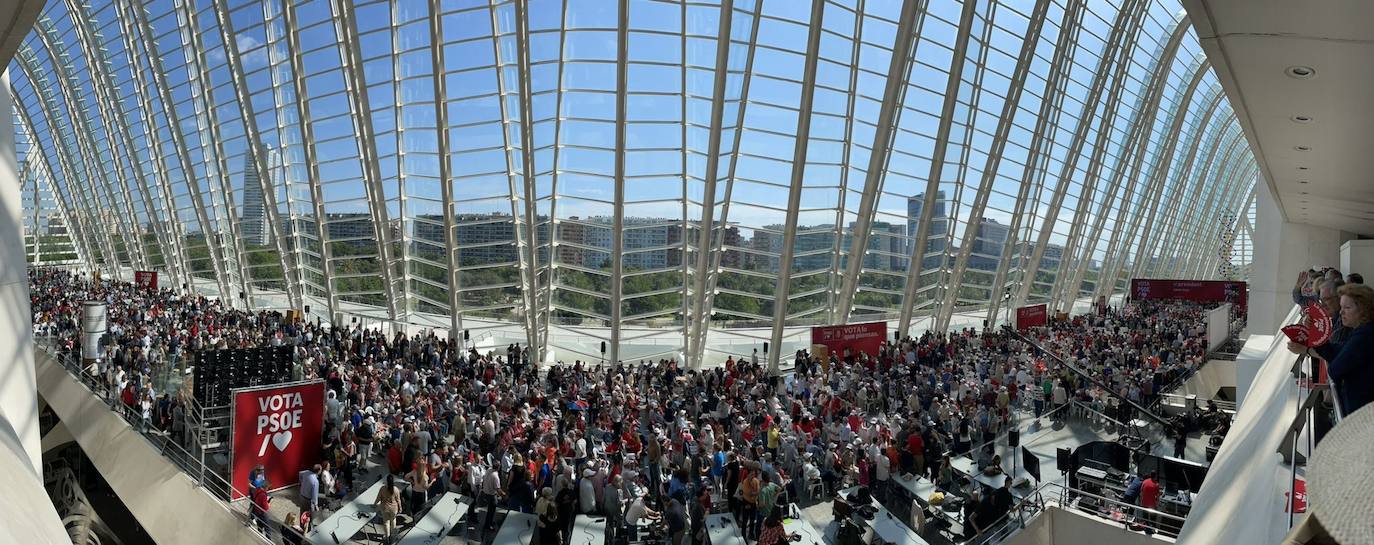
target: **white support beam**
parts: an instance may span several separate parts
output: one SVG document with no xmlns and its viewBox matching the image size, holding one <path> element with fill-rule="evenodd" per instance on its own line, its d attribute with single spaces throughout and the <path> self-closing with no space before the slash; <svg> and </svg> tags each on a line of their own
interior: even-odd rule
<svg viewBox="0 0 1374 545">
<path fill-rule="evenodd" d="M 389 213 L 381 172 L 367 84 L 362 66 L 363 62 L 353 0 L 329 0 L 341 56 L 341 67 L 352 120 L 356 134 L 370 217 L 375 237 L 388 316 L 391 321 L 404 321 L 409 312 L 406 286 L 400 286 L 394 277 L 396 265 Z M 404 222 L 400 226 L 405 229 Z"/>
<path fill-rule="evenodd" d="M 1228 164 L 1239 141 L 1243 138 L 1238 131 L 1227 131 L 1229 145 L 1222 154 L 1209 153 L 1208 160 L 1197 174 L 1192 195 L 1188 200 L 1179 221 L 1173 222 L 1179 227 L 1174 230 L 1174 235 L 1165 240 L 1166 246 L 1163 255 L 1174 257 L 1168 276 L 1176 278 L 1182 272 L 1183 264 L 1179 254 L 1182 246 L 1192 241 L 1190 237 L 1197 226 L 1195 222 L 1211 204 L 1210 199 L 1215 193 L 1214 188 L 1208 182 L 1214 161 L 1219 157 L 1222 162 L 1218 163 L 1218 169 Z"/>
<path fill-rule="evenodd" d="M 991 325 L 1004 302 L 1010 305 L 1011 288 L 1007 286 L 1007 277 L 1012 264 L 1012 252 L 1018 253 L 1016 261 L 1022 262 L 1027 258 L 1016 249 L 1022 238 L 1023 223 L 1029 225 L 1033 222 L 1035 206 L 1039 199 L 1032 197 L 1032 188 L 1043 189 L 1043 182 L 1053 146 L 1053 136 L 1058 130 L 1068 83 L 1067 69 L 1072 67 L 1078 34 L 1082 31 L 1081 21 L 1085 10 L 1083 0 L 1068 0 L 1059 27 L 1049 73 L 1045 80 L 1032 138 L 1020 181 L 1015 207 L 994 280 L 986 318 Z M 996 290 L 1007 290 L 999 295 Z"/>
<path fill-rule="evenodd" d="M 627 108 L 629 40 L 629 0 L 618 0 L 617 20 L 616 91 L 614 167 L 614 209 L 611 233 L 610 334 L 608 363 L 614 366 L 620 361 L 620 345 L 622 333 L 623 293 L 624 278 L 623 274 L 625 178 L 626 166 L 625 150 L 627 142 L 626 127 L 628 112 Z"/>
<path fill-rule="evenodd" d="M 337 326 L 344 325 L 336 322 L 342 317 L 338 287 L 331 243 L 325 223 L 327 216 L 318 161 L 310 103 L 306 99 L 305 70 L 295 4 L 289 0 L 280 0 L 284 25 L 286 32 L 286 55 L 291 72 L 290 81 L 295 108 L 298 115 L 299 133 L 304 163 L 307 170 L 308 183 L 313 209 L 313 223 L 320 248 L 326 307 L 330 322 Z M 292 216 L 293 230 L 296 219 Z M 298 258 L 298 267 L 303 265 Z M 298 248 L 304 245 L 298 243 Z"/>
<path fill-rule="evenodd" d="M 551 187 L 549 196 L 548 261 L 546 280 L 539 294 L 542 298 L 542 308 L 536 310 L 541 316 L 544 327 L 535 346 L 536 354 L 535 361 L 543 362 L 548 359 L 550 334 L 553 319 L 555 286 L 557 279 L 559 237 L 558 204 L 558 191 L 560 179 L 560 169 L 554 168 L 551 177 Z M 559 37 L 555 112 L 563 112 L 565 63 L 568 10 L 568 2 L 563 2 L 560 12 Z M 562 142 L 563 116 L 555 116 L 553 142 Z M 552 154 L 552 165 L 560 165 L 561 147 L 555 144 Z"/>
<path fill-rule="evenodd" d="M 824 15 L 824 1 L 812 0 L 801 90 L 789 184 L 789 193 L 781 256 L 779 262 L 777 293 L 774 301 L 772 330 L 770 338 L 775 349 L 769 352 L 767 361 L 768 375 L 774 375 L 779 371 L 782 348 L 781 343 L 788 314 L 796 235 L 810 134 L 817 68 Z"/>
<path fill-rule="evenodd" d="M 304 309 L 304 291 L 298 269 L 300 264 L 292 264 L 296 255 L 290 251 L 291 247 L 300 245 L 299 238 L 289 245 L 280 213 L 280 205 L 277 199 L 277 189 L 272 179 L 268 161 L 267 150 L 257 123 L 257 113 L 249 92 L 243 66 L 242 56 L 226 0 L 212 0 L 217 24 L 224 47 L 228 69 L 240 108 L 249 155 L 253 158 L 251 168 L 256 169 L 257 179 L 264 198 L 269 228 L 282 272 L 289 304 L 292 308 Z M 295 231 L 294 224 L 291 231 Z"/>
<path fill-rule="evenodd" d="M 1166 190 L 1174 162 L 1181 153 L 1177 142 L 1165 149 L 1170 151 L 1161 162 L 1157 164 L 1153 177 L 1157 179 L 1158 187 L 1152 200 L 1142 233 L 1137 242 L 1134 258 L 1127 280 L 1140 277 L 1152 259 L 1154 243 L 1160 239 L 1156 234 L 1169 224 L 1163 218 L 1170 213 L 1180 197 L 1181 191 L 1174 191 L 1166 195 Z M 1203 136 L 1224 96 L 1219 87 L 1213 87 L 1206 91 L 1210 94 L 1202 110 L 1203 114 L 1198 117 L 1186 141 L 1182 141 L 1183 149 L 1187 149 L 1187 157 L 1177 179 L 1181 181 L 1173 185 L 1177 189 L 1182 187 L 1181 182 L 1191 168 L 1197 154 Z M 1194 75 L 1194 81 L 1199 81 L 1209 70 L 1208 64 L 1201 64 Z M 1175 129 L 1176 136 L 1182 134 L 1181 126 Z M 1180 119 L 1176 122 L 1181 125 L 1184 119 Z"/>
<path fill-rule="evenodd" d="M 452 341 L 458 341 L 461 337 L 463 328 L 462 315 L 461 281 L 456 236 L 456 223 L 452 173 L 451 136 L 447 105 L 446 56 L 443 39 L 444 29 L 441 0 L 428 0 L 428 25 L 430 36 L 432 70 L 431 79 L 435 99 L 434 108 L 437 148 L 440 152 L 438 159 L 438 170 L 441 187 L 442 213 L 445 234 L 444 239 L 446 260 L 447 300 L 449 307 L 449 325 L 448 338 Z"/>
<path fill-rule="evenodd" d="M 30 137 L 32 144 L 30 153 L 38 156 L 48 179 L 55 203 L 67 224 L 69 234 L 79 252 L 84 258 L 87 270 L 94 270 L 96 265 L 95 250 L 91 246 L 92 241 L 98 241 L 95 235 L 88 235 L 89 226 L 77 214 L 71 197 L 58 186 L 53 167 L 46 153 L 41 150 L 36 128 L 26 106 L 9 81 L 6 91 L 10 93 L 15 114 Z"/>
<path fill-rule="evenodd" d="M 214 197 L 205 195 L 201 189 L 191 157 L 191 151 L 187 143 L 166 74 L 152 29 L 142 5 L 125 10 L 119 18 L 125 27 L 124 31 L 132 35 L 136 31 L 150 67 L 151 79 L 168 122 L 168 131 L 187 186 L 191 194 L 193 206 L 209 251 L 219 293 L 222 299 L 227 299 L 226 303 L 232 305 L 234 295 L 224 260 L 226 255 L 222 246 L 221 231 L 223 221 L 214 221 L 206 205 Z"/>
<path fill-rule="evenodd" d="M 152 86 L 149 71 L 142 69 L 140 62 L 145 56 L 139 54 L 140 46 L 134 35 L 134 31 L 127 12 L 128 8 L 124 3 L 115 3 L 117 19 L 120 23 L 120 30 L 126 62 L 134 81 L 135 96 L 137 100 L 144 141 L 147 145 L 158 192 L 161 197 L 164 213 L 162 220 L 167 223 L 173 243 L 171 248 L 162 248 L 165 260 L 170 249 L 181 266 L 182 275 L 180 279 L 183 286 L 191 288 L 194 284 L 187 244 L 186 226 L 182 223 L 172 184 L 166 153 L 163 148 L 151 96 L 148 89 Z"/>
<path fill-rule="evenodd" d="M 239 220 L 240 216 L 234 202 L 234 194 L 228 177 L 229 169 L 227 155 L 217 113 L 206 48 L 200 38 L 200 27 L 195 7 L 188 4 L 189 0 L 173 0 L 173 9 L 177 12 L 178 20 L 184 23 L 181 31 L 190 85 L 199 88 L 199 92 L 191 92 L 192 96 L 200 102 L 195 115 L 201 134 L 202 153 L 208 168 L 212 164 L 215 170 L 211 177 L 211 189 L 209 197 L 213 200 L 218 199 L 227 216 L 221 223 L 226 227 L 229 238 L 229 246 L 234 256 L 234 275 L 239 280 L 235 285 L 243 296 L 227 295 L 231 306 L 243 305 L 245 309 L 251 310 L 251 286 L 244 262 L 246 250 Z M 244 110 L 240 107 L 240 115 L 245 115 Z"/>
<path fill-rule="evenodd" d="M 1162 270 L 1166 265 L 1166 260 L 1175 260 L 1176 256 L 1172 255 L 1171 245 L 1179 235 L 1182 219 L 1198 201 L 1200 192 L 1202 174 L 1209 169 L 1219 150 L 1225 131 L 1221 129 L 1228 121 L 1224 116 L 1213 131 L 1207 142 L 1199 147 L 1207 150 L 1205 165 L 1196 177 L 1198 181 L 1194 184 L 1192 193 L 1187 192 L 1189 183 L 1195 178 L 1192 169 L 1180 172 L 1171 197 L 1170 207 L 1166 211 L 1161 236 L 1152 244 L 1150 254 L 1159 256 L 1151 268 L 1153 276 L 1164 274 Z"/>
<path fill-rule="evenodd" d="M 838 301 L 832 321 L 838 323 L 848 323 L 863 269 L 864 258 L 867 251 L 878 200 L 881 194 L 896 132 L 904 106 L 916 47 L 916 41 L 925 18 L 926 1 L 922 0 L 905 0 L 902 4 L 897 30 L 893 38 L 892 51 L 886 75 L 884 90 L 876 124 L 854 229 Z M 843 240 L 843 205 L 837 213 L 836 230 L 836 243 Z M 961 60 L 964 55 L 956 50 L 955 56 Z M 953 74 L 950 78 L 958 80 L 958 74 Z M 838 267 L 838 251 L 834 259 Z M 841 187 L 841 194 L 848 190 Z M 841 172 L 849 173 L 847 168 Z"/>
<path fill-rule="evenodd" d="M 834 223 L 836 227 L 828 283 L 828 323 L 843 323 L 850 312 L 839 312 L 841 292 L 845 291 L 842 263 L 847 250 L 844 246 L 844 231 L 843 226 L 848 206 L 849 191 L 851 186 L 851 172 L 855 147 L 851 145 L 843 145 L 841 153 L 839 176 L 839 184 Z M 862 43 L 859 37 L 863 36 L 865 17 L 855 16 L 852 32 L 849 37 L 850 57 L 848 68 L 849 77 L 847 84 L 843 142 L 853 142 L 855 121 L 855 105 L 859 97 L 858 92 Z M 857 0 L 854 9 L 856 13 L 863 14 L 865 7 L 865 0 Z M 899 18 L 904 23 L 907 18 Z"/>
<path fill-rule="evenodd" d="M 1108 192 L 1085 240 L 1082 262 L 1089 262 L 1101 241 L 1106 219 L 1112 212 L 1112 204 L 1120 193 L 1123 197 L 1116 208 L 1115 222 L 1103 265 L 1099 270 L 1094 286 L 1094 295 L 1099 294 L 1109 262 L 1116 257 L 1113 250 L 1123 231 L 1128 230 L 1121 222 L 1137 222 L 1140 216 L 1131 210 L 1132 192 L 1130 187 L 1135 185 L 1149 145 L 1149 137 L 1159 114 L 1159 104 L 1178 49 L 1189 27 L 1186 19 L 1177 22 L 1160 56 L 1155 60 L 1140 108 L 1134 111 L 1128 124 L 1127 137 L 1123 149 L 1125 156 L 1120 159 L 1111 177 Z M 1074 269 L 1072 279 L 1066 283 L 1059 296 L 1059 306 L 1071 306 L 1079 296 L 1087 271 L 1086 265 Z"/>
<path fill-rule="evenodd" d="M 725 187 L 720 218 L 716 222 L 722 231 L 721 236 L 706 240 L 709 246 L 697 248 L 698 253 L 707 253 L 709 257 L 704 293 L 693 295 L 702 300 L 702 320 L 698 323 L 693 342 L 697 353 L 695 357 L 699 363 L 704 357 L 706 340 L 713 313 L 717 283 L 722 271 L 722 259 L 724 252 L 724 231 L 729 225 L 728 221 L 734 180 L 739 157 L 739 147 L 745 115 L 748 105 L 747 99 L 752 79 L 753 65 L 762 10 L 763 0 L 755 2 L 755 11 L 751 15 L 751 24 L 740 88 L 738 92 L 736 115 L 731 129 L 733 133 L 730 159 L 724 179 Z M 708 154 L 717 156 L 717 169 L 708 172 L 708 176 L 719 177 L 720 142 L 708 149 Z M 713 102 L 727 100 L 723 94 L 713 95 Z M 733 13 L 721 13 L 722 17 L 733 17 Z M 729 46 L 729 36 L 724 43 Z"/>
<path fill-rule="evenodd" d="M 93 90 L 99 105 L 97 109 L 106 130 L 106 144 L 114 161 L 125 202 L 133 202 L 129 186 L 137 182 L 145 216 L 155 238 L 163 264 L 169 273 L 168 279 L 175 283 L 190 282 L 182 254 L 172 235 L 168 233 L 168 226 L 159 220 L 157 209 L 152 198 L 155 189 L 149 183 L 142 168 L 132 162 L 136 154 L 130 128 L 120 103 L 108 66 L 107 52 L 97 40 L 84 4 L 75 0 L 64 1 L 90 74 Z M 130 210 L 130 218 L 137 222 L 137 215 Z M 144 245 L 140 231 L 140 248 Z"/>
<path fill-rule="evenodd" d="M 1102 113 L 1102 120 L 1092 147 L 1092 152 L 1070 226 L 1070 230 L 1050 293 L 1051 303 L 1050 308 L 1070 311 L 1075 297 L 1064 298 L 1065 281 L 1074 275 L 1066 266 L 1073 266 L 1072 271 L 1086 270 L 1091 264 L 1091 248 L 1087 234 L 1089 214 L 1096 208 L 1099 216 L 1106 215 L 1111 200 L 1105 197 L 1098 208 L 1096 200 L 1102 180 L 1102 172 L 1106 165 L 1108 151 L 1120 117 L 1119 113 L 1121 97 L 1136 48 L 1144 12 L 1144 3 L 1130 4 L 1127 35 L 1131 38 L 1124 42 L 1119 50 L 1119 58 L 1112 75 L 1106 103 Z M 1038 269 L 1040 262 L 1031 264 Z"/>
<path fill-rule="evenodd" d="M 1223 160 L 1215 171 L 1204 171 L 1199 179 L 1199 184 L 1206 187 L 1206 195 L 1202 205 L 1196 209 L 1190 220 L 1185 223 L 1184 235 L 1180 243 L 1185 255 L 1193 255 L 1194 259 L 1189 263 L 1177 262 L 1174 275 L 1183 278 L 1192 278 L 1197 272 L 1198 258 L 1197 249 L 1214 240 L 1207 231 L 1215 226 L 1215 221 L 1224 201 L 1235 198 L 1232 187 L 1241 169 L 1241 164 L 1250 157 L 1248 146 L 1241 146 L 1245 141 L 1243 136 L 1231 141 Z"/>
<path fill-rule="evenodd" d="M 691 369 L 699 369 L 703 364 L 705 320 L 709 315 L 705 293 L 713 240 L 717 232 L 715 213 L 720 158 L 721 134 L 724 116 L 726 87 L 730 54 L 730 39 L 733 20 L 733 0 L 722 0 L 718 20 L 715 63 L 713 77 L 710 125 L 707 147 L 702 208 L 695 257 L 695 274 L 691 277 L 692 289 L 682 295 L 685 300 L 692 300 L 691 313 L 687 321 L 686 345 L 687 359 L 685 365 Z M 689 232 L 684 229 L 682 238 L 684 242 L 683 263 L 689 262 L 685 244 L 689 237 Z M 725 225 L 718 230 L 723 239 Z M 687 122 L 685 115 L 682 120 L 685 129 Z M 684 180 L 688 173 L 684 168 Z M 687 31 L 683 28 L 684 37 Z"/>
<path fill-rule="evenodd" d="M 53 63 L 57 79 L 54 86 L 59 89 L 76 144 L 76 152 L 81 160 L 91 195 L 95 203 L 101 204 L 102 224 L 105 228 L 113 227 L 123 245 L 131 266 L 146 270 L 149 266 L 136 224 L 136 217 L 129 202 L 123 199 L 124 194 L 114 192 L 107 166 L 99 158 L 99 151 L 93 139 L 95 133 L 90 119 L 91 111 L 74 92 L 79 87 L 71 63 L 65 61 L 67 45 L 56 35 L 52 20 L 43 17 L 35 25 L 35 31 L 31 35 L 37 37 Z M 111 153 L 111 160 L 117 162 L 117 157 Z M 121 271 L 115 271 L 116 278 L 121 277 Z"/>
<path fill-rule="evenodd" d="M 911 255 L 905 281 L 899 316 L 898 332 L 902 335 L 908 335 L 917 303 L 918 289 L 923 271 L 930 225 L 935 212 L 939 187 L 943 174 L 954 114 L 957 104 L 971 31 L 976 12 L 976 2 L 969 1 L 963 4 L 953 52 L 951 56 L 941 113 L 937 128 L 920 220 L 912 245 Z M 936 269 L 943 269 L 945 262 L 943 255 Z M 948 229 L 951 223 L 946 219 Z"/>
<path fill-rule="evenodd" d="M 118 255 L 108 229 L 103 228 L 105 219 L 95 199 L 89 195 L 91 175 L 76 170 L 74 154 L 63 135 L 59 133 L 56 123 L 59 119 L 53 99 L 49 94 L 49 84 L 35 79 L 40 68 L 27 46 L 22 46 L 16 57 L 17 63 L 39 100 L 39 108 L 47 124 L 54 149 L 67 191 L 72 193 L 73 202 L 69 203 L 69 212 L 74 213 L 70 221 L 78 221 L 84 226 L 83 233 L 95 240 L 101 257 L 100 262 L 116 280 L 120 278 Z M 38 133 L 22 101 L 16 100 L 33 130 L 31 134 L 37 139 Z M 49 163 L 49 172 L 53 172 Z"/>
<path fill-rule="evenodd" d="M 1154 227 L 1154 221 L 1169 169 L 1178 153 L 1178 142 L 1183 130 L 1183 126 L 1203 76 L 1208 73 L 1209 65 L 1204 57 L 1191 76 L 1172 112 L 1172 120 L 1146 177 L 1147 184 L 1141 197 L 1141 205 L 1129 216 L 1131 220 L 1125 234 L 1109 251 L 1109 256 L 1115 256 L 1111 266 L 1099 280 L 1095 296 L 1105 295 L 1101 289 L 1104 285 L 1113 290 L 1129 256 L 1137 263 L 1141 258 L 1138 253 L 1131 257 L 1129 250 L 1130 241 L 1141 240 L 1138 235 L 1143 227 L 1146 237 Z"/>
<path fill-rule="evenodd" d="M 952 317 L 957 300 L 958 284 L 962 282 L 996 177 L 1000 169 L 1004 151 L 1009 137 L 1034 56 L 1047 16 L 1050 0 L 1037 0 L 1022 38 L 1022 43 L 1004 101 L 998 124 L 994 132 L 991 147 L 987 152 L 981 176 L 965 227 L 961 246 L 953 267 L 951 277 L 956 283 L 954 289 L 947 290 L 940 306 L 935 330 L 940 331 L 946 330 Z M 999 298 L 996 283 L 990 291 L 990 299 Z M 1009 261 L 1010 256 L 1004 249 L 998 262 Z"/>
<path fill-rule="evenodd" d="M 1038 272 L 1070 183 L 1078 164 L 1097 109 L 1102 99 L 1102 92 L 1107 85 L 1110 73 L 1124 41 L 1133 33 L 1127 30 L 1135 19 L 1131 16 L 1141 4 L 1141 0 L 1132 0 L 1123 5 L 1118 13 L 1103 53 L 1099 59 L 1087 97 L 1060 173 L 1055 180 L 1055 189 L 1037 235 L 1031 256 L 1022 275 L 1022 280 L 1011 305 L 1017 307 L 1024 305 L 1028 298 Z M 1065 267 L 1070 256 L 1066 245 L 1060 261 L 1060 268 Z M 1113 88 L 1120 84 L 1120 79 L 1113 81 Z M 1103 124 L 1102 129 L 1106 129 L 1109 125 Z"/>
<path fill-rule="evenodd" d="M 541 315 L 536 311 L 538 295 L 541 289 L 538 274 L 539 269 L 537 196 L 535 153 L 533 92 L 531 87 L 528 16 L 527 0 L 514 0 L 516 33 L 514 37 L 519 75 L 517 79 L 520 114 L 521 185 L 519 193 L 512 192 L 517 242 L 521 263 L 521 275 L 526 287 L 522 299 L 527 342 L 530 346 L 537 346 L 545 336 L 540 333 L 548 325 L 540 321 Z M 620 227 L 614 231 L 619 238 Z M 523 199 L 517 198 L 519 194 L 523 194 Z M 551 276 L 547 282 L 552 283 Z M 617 212 L 621 209 L 618 203 Z"/>
</svg>

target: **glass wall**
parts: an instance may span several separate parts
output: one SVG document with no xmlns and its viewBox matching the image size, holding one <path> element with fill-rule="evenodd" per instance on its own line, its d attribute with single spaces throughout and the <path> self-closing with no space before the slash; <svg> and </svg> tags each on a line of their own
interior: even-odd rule
<svg viewBox="0 0 1374 545">
<path fill-rule="evenodd" d="M 306 308 L 322 320 L 390 324 L 534 345 L 560 359 L 607 359 L 684 357 L 694 366 L 769 340 L 774 360 L 808 344 L 807 325 L 883 320 L 909 332 L 994 321 L 1012 306 L 1041 303 L 1068 310 L 1075 302 L 1122 293 L 1132 277 L 1244 278 L 1249 270 L 1256 163 L 1177 0 L 480 0 L 152 0 L 133 2 L 51 2 L 9 68 L 25 193 L 26 249 L 34 263 L 75 260 L 125 278 L 131 270 L 160 270 L 164 285 L 184 285 L 251 308 Z"/>
</svg>

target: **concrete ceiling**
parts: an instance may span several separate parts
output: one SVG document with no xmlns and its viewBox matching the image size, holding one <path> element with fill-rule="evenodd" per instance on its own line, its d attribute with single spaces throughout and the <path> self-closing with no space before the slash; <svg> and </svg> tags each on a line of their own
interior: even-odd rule
<svg viewBox="0 0 1374 545">
<path fill-rule="evenodd" d="M 45 5 L 46 0 L 0 0 L 0 71 L 7 67 L 24 39 L 30 31 Z"/>
<path fill-rule="evenodd" d="M 1188 15 L 1243 128 L 1272 194 L 1277 196 L 1286 220 L 1374 236 L 1374 23 L 1374 2 L 1367 0 L 1323 0 L 1317 3 L 1286 0 L 1183 0 Z M 1289 74 L 1291 67 L 1309 67 L 1314 73 L 1304 79 Z"/>
</svg>

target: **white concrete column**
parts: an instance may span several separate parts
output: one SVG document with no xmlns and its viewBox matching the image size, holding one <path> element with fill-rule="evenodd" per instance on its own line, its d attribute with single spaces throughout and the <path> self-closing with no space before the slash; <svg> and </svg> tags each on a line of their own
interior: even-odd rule
<svg viewBox="0 0 1374 545">
<path fill-rule="evenodd" d="M 39 434 L 37 390 L 28 284 L 22 230 L 22 197 L 15 144 L 14 111 L 10 93 L 0 92 L 0 339 L 5 339 L 0 344 L 0 482 L 5 482 L 7 489 L 0 497 L 0 512 L 7 524 L 0 524 L 0 543 L 69 544 L 54 505 L 47 500 L 41 477 L 41 439 Z M 0 89 L 9 88 L 9 75 L 0 75 Z"/>
<path fill-rule="evenodd" d="M 1374 278 L 1374 240 L 1366 239 L 1362 240 L 1347 240 L 1340 248 L 1339 268 L 1343 274 L 1359 273 L 1370 278 L 1365 280 L 1366 284 L 1372 282 Z"/>
<path fill-rule="evenodd" d="M 1263 335 L 1276 333 L 1292 306 L 1291 291 L 1300 270 L 1316 266 L 1340 266 L 1340 247 L 1345 241 L 1355 238 L 1352 234 L 1333 229 L 1289 222 L 1284 217 L 1266 183 L 1256 183 L 1256 216 L 1253 272 L 1251 276 L 1247 332 Z"/>
<path fill-rule="evenodd" d="M 9 93 L 0 93 L 0 164 L 0 337 L 8 340 L 0 346 L 0 432 L 6 427 L 10 428 L 27 455 L 32 471 L 37 475 L 41 470 L 41 458 L 35 373 L 33 355 L 33 341 L 26 264 L 22 240 L 22 198 L 16 152 L 13 119 L 14 113 Z M 7 87 L 9 77 L 6 73 L 0 81 Z"/>
</svg>

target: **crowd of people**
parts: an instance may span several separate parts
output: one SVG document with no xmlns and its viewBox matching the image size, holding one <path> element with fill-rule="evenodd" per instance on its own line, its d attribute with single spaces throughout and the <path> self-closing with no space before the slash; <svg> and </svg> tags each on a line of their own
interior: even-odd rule
<svg viewBox="0 0 1374 545">
<path fill-rule="evenodd" d="M 881 500 L 901 496 L 892 479 L 902 474 L 928 480 L 949 491 L 961 487 L 951 460 L 968 454 L 982 466 L 1001 466 L 989 445 L 1019 417 L 1061 416 L 1073 400 L 1124 421 L 1130 420 L 1128 400 L 1142 405 L 1206 361 L 1202 304 L 1139 301 L 1035 328 L 1029 334 L 1049 355 L 1006 330 L 931 332 L 885 344 L 878 354 L 833 354 L 824 362 L 798 350 L 794 370 L 771 376 L 755 357 L 730 358 L 712 369 L 685 369 L 675 360 L 606 364 L 579 361 L 549 365 L 535 360 L 527 346 L 482 352 L 428 330 L 409 335 L 350 325 L 339 327 L 288 319 L 279 312 L 232 309 L 219 300 L 168 289 L 148 289 L 59 270 L 30 271 L 35 330 L 69 350 L 78 350 L 81 301 L 106 301 L 109 326 L 98 360 L 88 369 L 146 409 L 148 426 L 182 437 L 185 387 L 176 392 L 156 392 L 154 377 L 193 362 L 199 350 L 294 345 L 293 380 L 322 379 L 328 388 L 320 466 L 311 469 L 287 531 L 304 531 L 330 504 L 372 484 L 357 482 L 360 475 L 386 475 L 387 483 L 377 501 L 389 534 L 401 513 L 419 514 L 430 500 L 450 489 L 475 498 L 474 519 L 484 532 L 494 531 L 501 509 L 538 514 L 537 544 L 566 544 L 576 513 L 606 515 L 608 533 L 632 537 L 650 527 L 676 545 L 705 542 L 705 514 L 717 511 L 733 512 L 747 538 L 768 545 L 787 536 L 778 529 L 787 505 L 812 495 L 829 496 L 849 486 L 863 486 Z M 1006 512 L 991 504 L 998 491 L 989 490 L 984 505 L 971 511 L 970 531 L 984 530 Z"/>
<path fill-rule="evenodd" d="M 1322 305 L 1332 321 L 1329 341 L 1313 348 L 1290 340 L 1288 349 L 1297 354 L 1305 354 L 1326 362 L 1327 372 L 1334 385 L 1334 391 L 1343 414 L 1349 414 L 1374 401 L 1374 343 L 1374 290 L 1365 285 L 1361 273 L 1352 273 L 1344 277 L 1339 269 L 1331 268 L 1319 269 L 1313 268 L 1300 272 L 1292 292 L 1293 303 L 1300 305 Z M 1305 314 L 1303 322 L 1309 323 L 1311 318 Z"/>
</svg>

